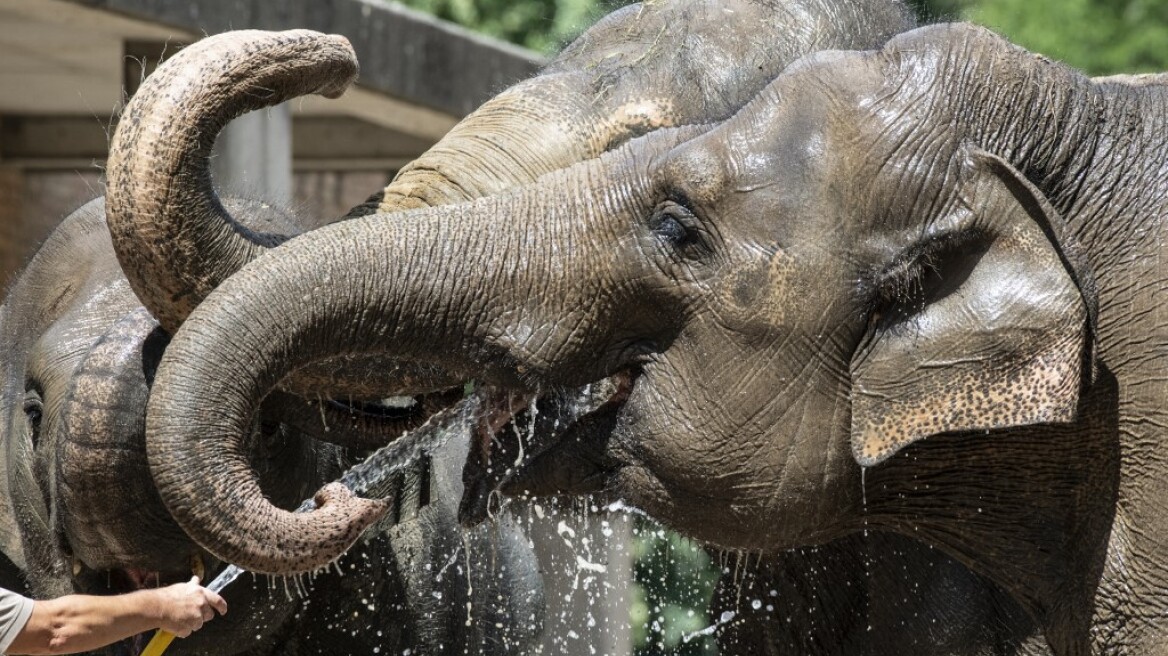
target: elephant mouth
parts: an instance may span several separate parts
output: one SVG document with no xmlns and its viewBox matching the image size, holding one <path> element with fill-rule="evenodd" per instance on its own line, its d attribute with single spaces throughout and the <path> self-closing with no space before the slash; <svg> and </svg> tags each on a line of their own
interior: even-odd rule
<svg viewBox="0 0 1168 656">
<path fill-rule="evenodd" d="M 92 569 L 85 565 L 78 559 L 74 559 L 74 582 L 78 588 L 88 594 L 100 596 L 118 595 L 145 589 L 157 588 L 188 581 L 193 576 L 199 576 L 204 582 L 208 568 L 204 556 L 198 554 L 191 557 L 189 568 L 154 569 L 147 567 L 114 567 L 106 569 Z"/>
<path fill-rule="evenodd" d="M 400 420 L 420 417 L 427 398 L 423 395 L 412 395 L 391 397 L 369 401 L 340 400 L 332 399 L 328 402 L 334 409 L 356 415 L 377 419 Z"/>
<path fill-rule="evenodd" d="M 160 570 L 136 567 L 114 568 L 95 570 L 90 569 L 78 561 L 74 561 L 74 585 L 81 593 L 98 596 L 115 596 L 146 589 L 160 588 L 190 580 L 192 575 L 197 574 L 202 579 L 205 573 L 201 557 L 194 557 L 191 570 Z M 114 656 L 135 656 L 140 655 L 153 634 L 148 632 L 129 637 L 115 643 L 100 652 Z"/>
<path fill-rule="evenodd" d="M 581 495 L 600 491 L 621 464 L 607 453 L 607 443 L 620 412 L 632 392 L 641 371 L 633 367 L 581 388 L 536 395 L 499 391 L 488 396 L 489 400 L 473 430 L 472 447 L 463 471 L 464 492 L 459 507 L 459 520 L 465 527 L 472 527 L 495 515 L 505 503 L 506 497 L 530 497 L 562 494 Z"/>
</svg>

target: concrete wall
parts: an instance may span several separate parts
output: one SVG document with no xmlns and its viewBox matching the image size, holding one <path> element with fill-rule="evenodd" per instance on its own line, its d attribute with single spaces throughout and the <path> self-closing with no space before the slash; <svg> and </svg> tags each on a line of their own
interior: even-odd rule
<svg viewBox="0 0 1168 656">
<path fill-rule="evenodd" d="M 100 170 L 30 171 L 0 165 L 0 284 L 5 288 L 43 241 L 66 215 L 87 201 L 105 193 Z M 350 209 L 384 186 L 393 175 L 393 171 L 362 171 L 318 172 L 295 172 L 291 177 L 292 194 L 289 204 L 298 215 L 307 219 L 318 218 L 318 225 L 344 215 Z"/>
</svg>

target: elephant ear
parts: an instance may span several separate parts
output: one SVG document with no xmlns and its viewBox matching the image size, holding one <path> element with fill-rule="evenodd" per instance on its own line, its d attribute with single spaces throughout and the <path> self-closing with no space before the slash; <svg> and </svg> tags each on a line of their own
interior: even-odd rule
<svg viewBox="0 0 1168 656">
<path fill-rule="evenodd" d="M 1080 394 L 1092 375 L 1095 304 L 1094 281 L 1076 253 L 1062 219 L 1038 189 L 1001 158 L 972 148 L 965 159 L 959 200 L 875 279 L 892 307 L 874 317 L 867 339 L 852 361 L 852 445 L 855 458 L 863 467 L 880 463 L 910 443 L 933 434 L 1072 421 L 1076 417 Z"/>
</svg>

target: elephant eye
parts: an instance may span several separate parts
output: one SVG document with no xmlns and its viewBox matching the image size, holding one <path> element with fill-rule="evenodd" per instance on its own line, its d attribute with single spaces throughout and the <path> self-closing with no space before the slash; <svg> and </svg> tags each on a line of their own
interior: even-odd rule
<svg viewBox="0 0 1168 656">
<path fill-rule="evenodd" d="M 667 200 L 658 205 L 655 209 L 649 224 L 652 231 L 661 242 L 688 256 L 697 256 L 706 250 L 700 221 L 688 207 L 672 200 Z"/>
<path fill-rule="evenodd" d="M 35 389 L 27 389 L 23 405 L 23 409 L 28 420 L 31 431 L 31 437 L 34 448 L 39 441 L 39 437 L 41 422 L 43 415 L 43 403 L 40 393 Z"/>
</svg>

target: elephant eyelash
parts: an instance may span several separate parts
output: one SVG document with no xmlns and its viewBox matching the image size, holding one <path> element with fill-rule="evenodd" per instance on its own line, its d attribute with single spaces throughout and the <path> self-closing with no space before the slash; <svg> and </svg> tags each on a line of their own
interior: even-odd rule
<svg viewBox="0 0 1168 656">
<path fill-rule="evenodd" d="M 981 230 L 966 230 L 942 234 L 917 244 L 900 254 L 891 262 L 861 282 L 861 286 L 876 311 L 891 319 L 902 318 L 919 313 L 930 302 L 956 286 L 972 266 L 968 256 L 984 251 L 980 247 L 990 236 Z"/>
<path fill-rule="evenodd" d="M 30 386 L 26 391 L 22 409 L 28 419 L 32 433 L 31 438 L 34 447 L 38 445 L 40 425 L 43 415 L 43 403 L 41 394 L 39 390 L 39 386 Z"/>
</svg>

